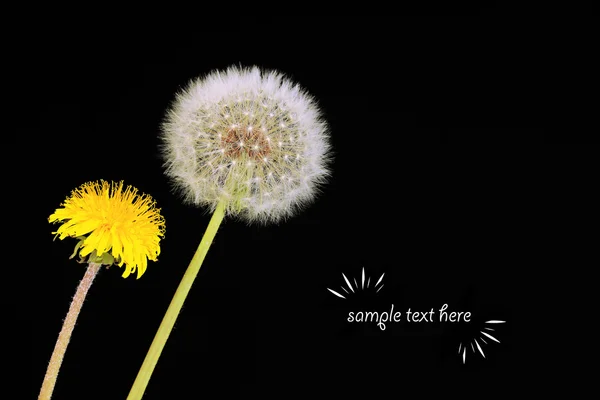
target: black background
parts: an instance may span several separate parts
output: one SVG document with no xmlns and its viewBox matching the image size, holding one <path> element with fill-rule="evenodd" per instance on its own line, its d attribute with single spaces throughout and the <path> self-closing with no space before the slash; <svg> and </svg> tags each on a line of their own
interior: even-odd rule
<svg viewBox="0 0 600 400">
<path fill-rule="evenodd" d="M 54 240 L 47 218 L 73 189 L 88 180 L 122 180 L 155 198 L 167 223 L 159 261 L 151 263 L 141 280 L 121 278 L 119 267 L 103 269 L 92 286 L 75 329 L 55 389 L 55 399 L 125 399 L 163 315 L 210 219 L 204 210 L 185 205 L 172 193 L 157 150 L 159 125 L 176 92 L 191 79 L 232 64 L 277 69 L 299 83 L 317 99 L 330 128 L 334 156 L 331 179 L 312 206 L 280 225 L 252 226 L 229 218 L 222 224 L 151 379 L 144 399 L 164 399 L 288 397 L 292 394 L 341 398 L 364 392 L 368 397 L 401 397 L 407 390 L 450 397 L 453 392 L 475 397 L 492 387 L 497 394 L 515 387 L 520 375 L 516 343 L 522 340 L 517 324 L 521 312 L 516 296 L 525 271 L 536 267 L 536 257 L 528 252 L 540 217 L 540 175 L 543 146 L 557 139 L 544 129 L 548 121 L 542 35 L 527 23 L 505 27 L 503 19 L 483 10 L 473 17 L 303 17 L 257 21 L 256 16 L 232 17 L 222 33 L 219 24 L 195 26 L 192 44 L 150 40 L 143 35 L 119 36 L 88 35 L 68 29 L 43 32 L 21 49 L 27 77 L 21 80 L 30 116 L 17 142 L 34 148 L 29 158 L 22 160 L 25 177 L 44 189 L 22 200 L 33 220 L 25 232 L 33 260 L 28 268 L 31 275 L 28 313 L 21 316 L 30 353 L 28 398 L 36 398 L 63 318 L 85 267 L 68 258 L 76 242 Z M 473 312 L 472 324 L 397 323 L 382 332 L 373 324 L 346 323 L 347 311 L 365 309 L 387 310 L 393 302 L 396 310 L 428 310 L 448 303 L 450 310 Z M 373 280 L 385 272 L 384 287 L 378 295 L 342 300 L 329 293 L 343 284 L 342 274 L 359 278 L 362 267 Z M 500 344 L 488 341 L 485 359 L 469 350 L 465 366 L 458 354 L 458 343 L 470 339 L 488 318 L 508 321 L 496 330 Z M 413 378 L 430 380 L 424 387 Z"/>
</svg>

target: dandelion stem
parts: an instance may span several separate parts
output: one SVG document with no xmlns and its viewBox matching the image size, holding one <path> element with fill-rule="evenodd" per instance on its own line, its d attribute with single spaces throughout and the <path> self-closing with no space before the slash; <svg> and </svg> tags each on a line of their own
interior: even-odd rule
<svg viewBox="0 0 600 400">
<path fill-rule="evenodd" d="M 61 365 L 77 319 L 88 291 L 92 284 L 102 264 L 89 263 L 85 275 L 79 284 L 60 332 L 48 366 L 40 392 L 38 400 L 50 400 L 55 386 L 59 370 Z"/>
<path fill-rule="evenodd" d="M 224 217 L 225 204 L 221 202 L 217 206 L 201 241 L 180 283 L 165 315 L 161 323 L 129 394 L 126 400 L 138 400 L 142 398 L 150 378 L 185 300 L 198 273 L 209 248 Z"/>
</svg>

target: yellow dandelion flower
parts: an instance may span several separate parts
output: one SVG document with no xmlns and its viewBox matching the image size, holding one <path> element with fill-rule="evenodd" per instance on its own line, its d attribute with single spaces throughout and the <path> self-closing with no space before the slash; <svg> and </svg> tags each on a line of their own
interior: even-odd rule
<svg viewBox="0 0 600 400">
<path fill-rule="evenodd" d="M 122 276 L 127 277 L 137 269 L 137 278 L 141 278 L 147 267 L 147 260 L 156 261 L 160 251 L 159 242 L 165 231 L 165 220 L 160 214 L 155 202 L 149 195 L 139 194 L 136 188 L 128 186 L 123 190 L 123 182 L 109 184 L 102 180 L 98 182 L 88 182 L 75 189 L 62 205 L 49 218 L 49 222 L 63 222 L 55 233 L 61 240 L 67 237 L 77 237 L 81 239 L 76 248 L 82 258 L 89 255 L 89 262 L 98 262 L 112 264 L 113 260 L 120 267 L 126 266 Z"/>
</svg>

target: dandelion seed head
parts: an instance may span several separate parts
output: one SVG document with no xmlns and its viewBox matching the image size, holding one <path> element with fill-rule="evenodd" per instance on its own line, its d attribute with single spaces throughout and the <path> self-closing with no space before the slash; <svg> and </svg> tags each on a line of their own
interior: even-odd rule
<svg viewBox="0 0 600 400">
<path fill-rule="evenodd" d="M 218 71 L 193 81 L 178 94 L 162 126 L 162 150 L 165 161 L 166 173 L 187 202 L 214 209 L 219 202 L 225 202 L 226 214 L 238 216 L 250 222 L 274 222 L 292 215 L 305 205 L 311 202 L 329 174 L 328 166 L 330 159 L 327 126 L 313 98 L 297 85 L 276 71 L 263 71 L 256 67 L 248 68 L 231 67 L 225 71 Z M 220 165 L 225 167 L 216 169 L 212 165 Z"/>
</svg>

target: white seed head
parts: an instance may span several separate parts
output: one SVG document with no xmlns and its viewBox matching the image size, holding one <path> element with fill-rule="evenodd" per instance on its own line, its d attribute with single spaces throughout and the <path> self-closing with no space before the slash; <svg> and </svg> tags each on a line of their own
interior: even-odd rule
<svg viewBox="0 0 600 400">
<path fill-rule="evenodd" d="M 250 222 L 274 222 L 289 216 L 311 201 L 329 173 L 328 164 L 330 159 L 327 127 L 313 98 L 301 88 L 276 71 L 261 71 L 258 67 L 246 68 L 231 67 L 225 71 L 218 71 L 193 81 L 178 95 L 164 122 L 161 136 L 166 172 L 187 202 L 214 209 L 219 202 L 225 202 L 227 215 L 236 215 Z"/>
</svg>

